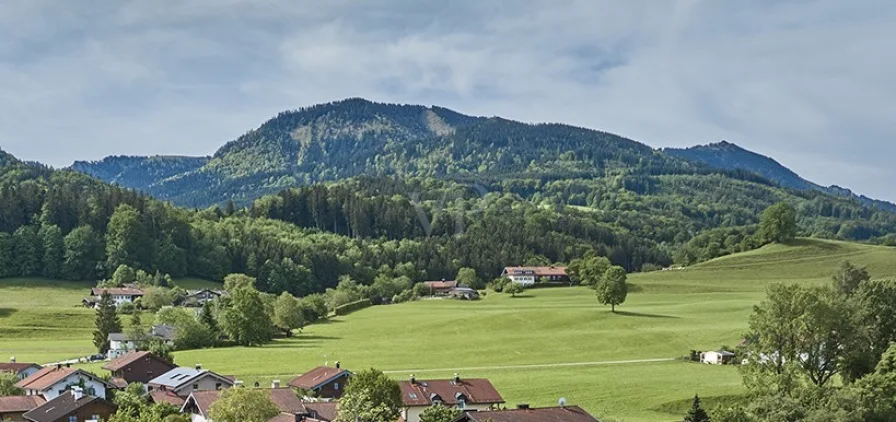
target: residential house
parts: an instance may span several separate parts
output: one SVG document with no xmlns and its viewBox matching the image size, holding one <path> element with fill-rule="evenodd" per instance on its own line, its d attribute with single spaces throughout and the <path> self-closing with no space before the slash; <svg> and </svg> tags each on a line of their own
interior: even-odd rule
<svg viewBox="0 0 896 422">
<path fill-rule="evenodd" d="M 429 407 L 435 405 L 441 405 L 464 410 L 488 410 L 504 403 L 504 400 L 488 379 L 462 379 L 456 375 L 452 380 L 418 380 L 413 376 L 407 381 L 399 381 L 403 402 L 402 417 L 405 422 L 420 422 L 420 415 Z"/>
<path fill-rule="evenodd" d="M 295 378 L 289 382 L 289 386 L 295 388 L 313 393 L 315 397 L 329 399 L 337 399 L 341 397 L 345 386 L 352 374 L 352 373 L 346 370 L 342 369 L 340 363 L 336 362 L 335 367 L 322 366 L 315 368 L 310 371 Z"/>
<path fill-rule="evenodd" d="M 702 363 L 719 365 L 726 364 L 733 362 L 736 356 L 734 352 L 724 351 L 712 351 L 704 352 L 700 353 L 700 360 Z"/>
<path fill-rule="evenodd" d="M 192 392 L 203 391 L 215 391 L 229 388 L 234 385 L 234 381 L 231 379 L 207 370 L 203 370 L 199 364 L 195 368 L 179 367 L 173 369 L 151 380 L 146 384 L 149 392 L 151 393 L 156 390 L 172 392 L 181 397 L 188 397 Z"/>
<path fill-rule="evenodd" d="M 139 339 L 135 339 L 124 333 L 111 333 L 107 336 L 110 342 L 109 351 L 107 356 L 111 359 L 116 359 L 128 353 L 137 349 Z M 145 340 L 151 340 L 160 341 L 172 347 L 176 338 L 175 327 L 168 325 L 153 325 Z"/>
<path fill-rule="evenodd" d="M 31 422 L 94 422 L 107 421 L 117 410 L 117 406 L 105 399 L 86 394 L 78 387 L 74 387 L 71 391 L 61 395 L 24 414 L 24 420 Z"/>
<path fill-rule="evenodd" d="M 24 390 L 26 395 L 31 396 L 38 395 L 49 401 L 63 394 L 72 387 L 80 387 L 85 393 L 95 397 L 106 398 L 108 390 L 113 389 L 113 385 L 93 374 L 80 369 L 59 365 L 42 368 L 30 376 L 18 382 L 16 386 Z"/>
<path fill-rule="evenodd" d="M 120 378 L 127 382 L 128 384 L 137 382 L 145 384 L 156 377 L 169 371 L 177 367 L 177 366 L 149 352 L 143 351 L 132 351 L 115 359 L 103 366 L 103 369 L 110 371 L 113 377 Z"/>
<path fill-rule="evenodd" d="M 492 422 L 600 422 L 600 421 L 578 406 L 571 406 L 540 408 L 529 408 L 528 405 L 520 405 L 517 409 L 503 410 L 491 410 L 485 411 L 465 412 L 453 422 L 483 422 L 487 421 Z"/>
<path fill-rule="evenodd" d="M 16 374 L 20 380 L 29 376 L 40 370 L 42 366 L 35 363 L 17 363 L 15 357 L 12 357 L 8 363 L 0 363 L 0 373 L 7 372 L 11 372 Z"/>
<path fill-rule="evenodd" d="M 116 306 L 120 305 L 123 303 L 133 303 L 144 295 L 143 291 L 134 285 L 128 285 L 124 287 L 102 288 L 95 287 L 91 289 L 90 297 L 84 298 L 83 303 L 87 306 L 92 307 L 96 307 L 101 298 L 104 293 L 108 293 Z"/>
<path fill-rule="evenodd" d="M 429 290 L 430 296 L 447 296 L 452 289 L 458 287 L 457 281 L 447 281 L 444 280 L 440 281 L 428 281 L 422 282 Z"/>
<path fill-rule="evenodd" d="M 273 388 L 264 389 L 269 395 L 271 400 L 282 413 L 269 420 L 269 422 L 330 422 L 335 419 L 336 403 L 332 402 L 306 403 L 296 396 L 295 392 L 289 388 L 279 388 L 276 382 Z M 192 422 L 211 422 L 209 415 L 209 408 L 221 397 L 222 391 L 199 391 L 190 394 L 181 408 L 181 413 L 190 414 Z"/>
<path fill-rule="evenodd" d="M 183 306 L 194 307 L 203 307 L 207 302 L 211 302 L 221 297 L 229 294 L 224 290 L 200 289 L 198 290 L 190 290 L 182 302 Z"/>
<path fill-rule="evenodd" d="M 0 421 L 11 422 L 25 422 L 23 414 L 40 406 L 46 402 L 41 396 L 8 396 L 6 397 L 0 397 Z"/>
<path fill-rule="evenodd" d="M 568 276 L 566 272 L 566 267 L 546 266 L 525 267 L 521 266 L 515 267 L 506 267 L 500 275 L 509 279 L 513 282 L 525 286 L 530 286 L 542 279 L 551 282 L 557 282 L 568 281 Z"/>
</svg>

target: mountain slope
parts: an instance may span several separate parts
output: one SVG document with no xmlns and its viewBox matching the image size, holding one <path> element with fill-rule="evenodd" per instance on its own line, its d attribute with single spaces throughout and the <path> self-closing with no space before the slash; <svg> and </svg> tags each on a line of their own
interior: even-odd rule
<svg viewBox="0 0 896 422">
<path fill-rule="evenodd" d="M 157 184 L 169 178 L 193 171 L 208 163 L 210 157 L 158 156 L 145 157 L 131 156 L 109 156 L 100 161 L 77 161 L 71 166 L 73 170 L 84 173 L 110 183 L 114 183 L 129 188 L 140 190 L 150 190 Z"/>
<path fill-rule="evenodd" d="M 896 212 L 896 205 L 889 202 L 876 200 L 863 196 L 855 194 L 850 190 L 836 186 L 825 187 L 804 179 L 794 172 L 771 158 L 745 149 L 735 144 L 723 141 L 717 143 L 697 146 L 682 149 L 672 148 L 665 148 L 662 152 L 697 163 L 704 164 L 712 168 L 723 170 L 733 170 L 738 169 L 753 172 L 779 184 L 784 187 L 800 190 L 813 190 L 857 200 L 867 205 L 892 212 Z"/>
</svg>

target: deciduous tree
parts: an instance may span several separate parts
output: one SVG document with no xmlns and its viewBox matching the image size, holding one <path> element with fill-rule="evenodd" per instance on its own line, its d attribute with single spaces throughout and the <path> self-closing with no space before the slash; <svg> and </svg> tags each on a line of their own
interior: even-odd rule
<svg viewBox="0 0 896 422">
<path fill-rule="evenodd" d="M 287 336 L 291 336 L 294 329 L 301 328 L 304 324 L 304 317 L 302 311 L 296 298 L 287 292 L 283 292 L 276 300 L 274 304 L 273 322 L 275 326 L 282 330 Z"/>
<path fill-rule="evenodd" d="M 613 266 L 606 270 L 601 280 L 596 286 L 598 300 L 602 304 L 611 306 L 611 311 L 615 313 L 615 307 L 625 302 L 628 293 L 627 278 L 625 270 L 621 267 L 617 266 Z"/>
<path fill-rule="evenodd" d="M 397 383 L 376 369 L 367 369 L 359 372 L 353 376 L 346 386 L 344 393 L 338 404 L 338 415 L 337 422 L 372 422 L 393 421 L 398 419 L 403 404 L 400 389 Z"/>
<path fill-rule="evenodd" d="M 458 409 L 440 405 L 433 405 L 426 409 L 420 416 L 420 422 L 453 422 L 461 415 L 462 411 Z"/>
<path fill-rule="evenodd" d="M 795 238 L 797 232 L 796 215 L 794 208 L 789 203 L 781 202 L 767 208 L 762 214 L 760 220 L 760 228 L 759 233 L 766 243 L 777 243 L 789 241 Z"/>
<path fill-rule="evenodd" d="M 838 268 L 832 277 L 835 289 L 839 292 L 847 296 L 852 295 L 858 289 L 860 284 L 870 279 L 870 275 L 865 267 L 855 267 L 850 261 L 846 260 L 841 262 Z"/>
<path fill-rule="evenodd" d="M 209 409 L 210 419 L 219 422 L 266 422 L 281 412 L 265 390 L 236 387 L 225 390 L 217 401 L 213 403 Z"/>
</svg>

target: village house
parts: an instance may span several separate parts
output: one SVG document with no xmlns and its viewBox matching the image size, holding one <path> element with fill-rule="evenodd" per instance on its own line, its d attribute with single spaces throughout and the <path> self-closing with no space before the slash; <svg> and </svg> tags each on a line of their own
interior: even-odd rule
<svg viewBox="0 0 896 422">
<path fill-rule="evenodd" d="M 73 387 L 72 390 L 55 398 L 24 414 L 24 420 L 31 422 L 94 422 L 107 421 L 117 410 L 117 406 L 105 399 L 86 394 L 78 387 Z"/>
<path fill-rule="evenodd" d="M 137 349 L 139 339 L 135 339 L 124 333 L 109 333 L 108 338 L 110 343 L 107 357 L 111 359 L 116 359 L 128 353 Z M 164 342 L 167 346 L 173 346 L 176 338 L 175 333 L 175 327 L 167 325 L 153 325 L 144 340 L 155 340 Z"/>
<path fill-rule="evenodd" d="M 468 300 L 476 300 L 480 298 L 479 292 L 474 289 L 467 287 L 457 287 L 449 291 L 448 296 L 455 299 Z"/>
<path fill-rule="evenodd" d="M 226 296 L 228 293 L 224 290 L 201 289 L 197 290 L 190 290 L 182 302 L 183 306 L 192 307 L 202 307 L 207 303 L 215 300 L 222 296 Z"/>
<path fill-rule="evenodd" d="M 46 402 L 41 396 L 7 396 L 5 397 L 0 397 L 0 421 L 9 422 L 25 422 L 23 414 L 40 406 Z"/>
<path fill-rule="evenodd" d="M 96 287 L 91 289 L 90 297 L 84 298 L 83 303 L 89 307 L 97 307 L 103 293 L 108 293 L 111 297 L 115 305 L 118 306 L 124 303 L 133 303 L 138 299 L 144 296 L 144 292 L 133 285 L 123 287 L 105 288 L 100 288 Z"/>
<path fill-rule="evenodd" d="M 525 286 L 530 286 L 543 279 L 550 282 L 559 282 L 568 281 L 569 278 L 566 272 L 566 267 L 546 266 L 525 267 L 521 266 L 515 267 L 506 267 L 500 275 L 509 279 L 513 282 Z"/>
<path fill-rule="evenodd" d="M 700 360 L 702 363 L 711 364 L 721 365 L 726 364 L 733 362 L 736 356 L 734 352 L 724 351 L 712 351 L 704 352 L 700 353 Z"/>
<path fill-rule="evenodd" d="M 280 388 L 278 384 L 272 388 L 264 389 L 269 395 L 271 400 L 281 413 L 267 422 L 332 422 L 335 418 L 336 406 L 335 402 L 306 403 L 296 396 L 295 392 L 289 388 Z M 209 408 L 221 397 L 222 391 L 198 391 L 190 394 L 181 408 L 181 413 L 190 414 L 192 422 L 213 422 L 209 417 Z"/>
<path fill-rule="evenodd" d="M 80 369 L 59 365 L 55 366 L 45 367 L 17 383 L 16 386 L 24 390 L 26 395 L 31 396 L 37 395 L 41 396 L 46 400 L 51 401 L 75 386 L 79 387 L 86 393 L 92 396 L 103 398 L 108 397 L 107 391 L 116 387 L 93 374 Z"/>
<path fill-rule="evenodd" d="M 504 400 L 488 379 L 462 379 L 456 375 L 452 380 L 418 380 L 412 375 L 408 381 L 399 382 L 404 407 L 401 416 L 405 422 L 420 422 L 420 415 L 429 407 L 436 405 L 441 405 L 459 409 L 476 411 L 492 409 L 499 405 L 504 403 Z"/>
<path fill-rule="evenodd" d="M 428 288 L 430 296 L 447 296 L 451 290 L 456 288 L 458 285 L 457 281 L 447 281 L 444 280 L 440 281 L 426 281 L 422 283 Z"/>
<path fill-rule="evenodd" d="M 149 352 L 143 351 L 132 351 L 115 359 L 103 366 L 103 369 L 109 370 L 113 377 L 122 379 L 128 384 L 137 382 L 145 384 L 156 377 L 169 371 L 177 367 L 177 366 Z"/>
<path fill-rule="evenodd" d="M 203 370 L 199 364 L 195 368 L 179 367 L 173 369 L 149 381 L 146 385 L 148 390 L 151 394 L 155 391 L 165 391 L 173 393 L 180 397 L 188 397 L 191 393 L 199 391 L 213 391 L 225 389 L 233 387 L 234 381 L 231 379 L 207 370 Z"/>
<path fill-rule="evenodd" d="M 337 399 L 341 397 L 345 386 L 352 374 L 351 372 L 341 368 L 340 362 L 336 362 L 335 367 L 321 366 L 313 369 L 291 380 L 288 385 L 294 388 L 312 393 L 316 398 L 333 399 Z"/>
<path fill-rule="evenodd" d="M 517 409 L 499 410 L 492 410 L 472 412 L 465 412 L 453 422 L 565 422 L 600 422 L 600 421 L 578 406 L 571 406 L 540 408 L 529 408 L 528 405 L 520 405 Z"/>
<path fill-rule="evenodd" d="M 42 366 L 35 363 L 17 363 L 15 357 L 12 357 L 8 363 L 0 363 L 0 373 L 9 372 L 15 373 L 20 380 L 29 376 L 40 370 Z"/>
</svg>

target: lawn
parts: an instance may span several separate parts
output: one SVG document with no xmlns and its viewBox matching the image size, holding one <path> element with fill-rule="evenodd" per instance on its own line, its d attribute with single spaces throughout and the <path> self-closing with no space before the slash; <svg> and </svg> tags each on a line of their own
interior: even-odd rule
<svg viewBox="0 0 896 422">
<path fill-rule="evenodd" d="M 682 415 L 668 412 L 696 393 L 712 401 L 743 393 L 740 378 L 734 367 L 718 367 L 678 361 L 619 362 L 678 358 L 692 349 L 708 349 L 739 342 L 752 306 L 763 299 L 765 286 L 778 281 L 825 283 L 840 260 L 847 258 L 870 269 L 875 277 L 896 276 L 896 249 L 827 241 L 801 240 L 789 246 L 774 245 L 755 251 L 723 258 L 683 270 L 631 275 L 632 292 L 616 314 L 597 304 L 593 292 L 584 288 L 533 289 L 517 299 L 494 293 L 477 302 L 433 300 L 369 308 L 322 324 L 310 326 L 295 338 L 280 340 L 260 348 L 233 348 L 177 352 L 176 359 L 182 365 L 201 364 L 220 373 L 267 384 L 274 379 L 286 380 L 310 367 L 339 360 L 349 369 L 376 367 L 399 379 L 414 373 L 420 379 L 451 376 L 456 371 L 463 377 L 486 377 L 492 380 L 509 404 L 528 403 L 533 406 L 554 405 L 561 396 L 601 416 L 623 421 L 673 421 Z M 54 296 L 45 307 L 29 291 L 52 288 L 0 281 L 0 309 L 12 310 L 0 314 L 0 351 L 13 350 L 22 362 L 69 354 L 83 343 L 87 352 L 90 348 L 91 311 L 62 306 L 66 301 Z M 39 340 L 33 343 L 8 336 L 12 332 Z M 10 297 L 29 296 L 28 306 L 21 306 Z M 39 324 L 41 312 L 58 317 Z M 52 342 L 56 331 L 62 331 L 63 342 Z M 67 286 L 57 294 L 68 294 Z"/>
</svg>

